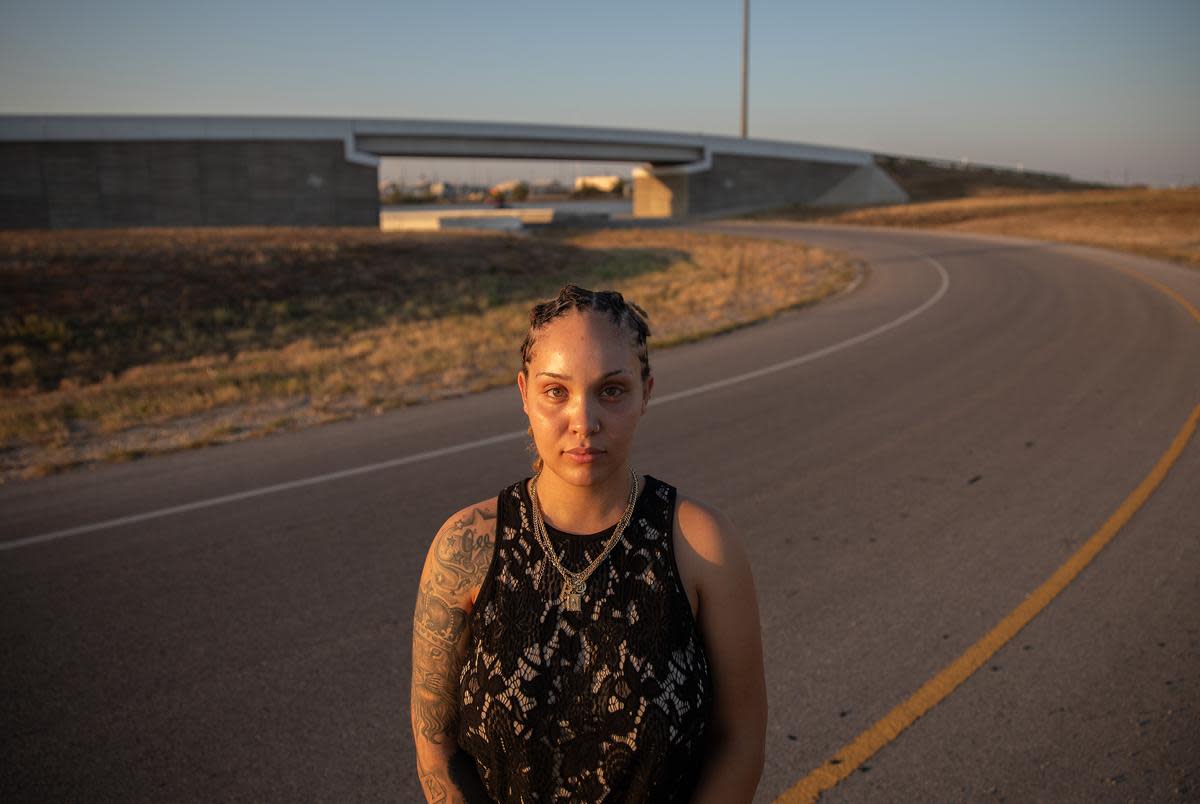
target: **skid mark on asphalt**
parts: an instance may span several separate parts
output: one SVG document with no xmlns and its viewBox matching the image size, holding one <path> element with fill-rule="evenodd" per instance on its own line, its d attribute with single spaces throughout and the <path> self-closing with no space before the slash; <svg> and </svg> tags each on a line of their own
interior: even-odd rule
<svg viewBox="0 0 1200 804">
<path fill-rule="evenodd" d="M 412 464 L 524 437 L 526 430 L 515 430 L 485 438 L 389 460 L 177 505 L 16 539 L 0 543 L 0 552 L 180 514 Z M 829 356 L 879 336 L 904 324 L 928 310 L 944 297 L 950 286 L 949 276 L 945 268 L 932 258 L 908 249 L 902 249 L 935 267 L 940 280 L 937 290 L 919 306 L 880 326 L 827 347 L 741 374 L 652 399 L 650 405 L 661 405 L 745 382 Z"/>
<path fill-rule="evenodd" d="M 952 693 L 1030 622 L 1087 567 L 1152 495 L 1188 445 L 1200 421 L 1200 404 L 1197 404 L 1169 447 L 1150 472 L 1098 530 L 1040 586 L 988 633 L 927 682 L 913 694 L 776 799 L 776 804 L 810 804 L 860 767 L 865 761 L 894 740 L 917 720 Z M 1200 323 L 1200 311 L 1179 293 L 1147 276 L 1123 268 L 1118 270 L 1155 287 L 1182 306 Z"/>
</svg>

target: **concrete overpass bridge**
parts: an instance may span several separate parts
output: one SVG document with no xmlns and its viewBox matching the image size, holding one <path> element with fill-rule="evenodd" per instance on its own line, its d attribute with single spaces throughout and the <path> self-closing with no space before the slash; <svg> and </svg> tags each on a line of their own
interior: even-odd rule
<svg viewBox="0 0 1200 804">
<path fill-rule="evenodd" d="M 434 157 L 578 160 L 634 163 L 633 209 L 637 217 L 711 216 L 798 203 L 827 206 L 906 201 L 906 193 L 863 151 L 768 140 L 616 128 L 425 120 L 319 118 L 167 116 L 0 116 L 0 228 L 57 228 L 118 226 L 265 225 L 374 225 L 378 224 L 377 168 L 380 157 Z"/>
</svg>

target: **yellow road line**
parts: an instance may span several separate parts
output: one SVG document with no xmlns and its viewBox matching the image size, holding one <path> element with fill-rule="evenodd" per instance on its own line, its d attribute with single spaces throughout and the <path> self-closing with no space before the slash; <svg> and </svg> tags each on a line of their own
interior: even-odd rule
<svg viewBox="0 0 1200 804">
<path fill-rule="evenodd" d="M 1200 310 L 1179 293 L 1166 285 L 1152 278 L 1130 269 L 1122 268 L 1116 269 L 1132 277 L 1148 284 L 1156 288 L 1173 299 L 1186 309 L 1199 324 L 1200 322 Z"/>
<path fill-rule="evenodd" d="M 776 799 L 776 804 L 810 804 L 851 774 L 868 759 L 950 694 L 985 663 L 1048 605 L 1093 560 L 1152 495 L 1184 450 L 1200 422 L 1200 405 L 1196 405 L 1166 452 L 1149 473 L 1094 535 L 1039 587 L 989 632 L 903 702 Z M 1119 269 L 1159 289 L 1180 304 L 1200 323 L 1200 311 L 1175 290 L 1137 272 Z"/>
</svg>

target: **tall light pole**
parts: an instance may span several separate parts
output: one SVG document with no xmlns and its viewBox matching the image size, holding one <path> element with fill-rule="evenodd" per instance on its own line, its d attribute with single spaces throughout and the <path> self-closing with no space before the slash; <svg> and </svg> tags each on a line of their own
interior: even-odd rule
<svg viewBox="0 0 1200 804">
<path fill-rule="evenodd" d="M 743 0 L 743 30 L 742 53 L 741 86 L 741 138 L 748 138 L 748 76 L 749 30 L 750 0 Z"/>
</svg>

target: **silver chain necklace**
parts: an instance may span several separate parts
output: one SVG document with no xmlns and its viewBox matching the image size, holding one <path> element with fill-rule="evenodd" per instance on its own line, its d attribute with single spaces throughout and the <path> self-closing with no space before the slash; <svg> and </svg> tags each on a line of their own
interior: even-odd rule
<svg viewBox="0 0 1200 804">
<path fill-rule="evenodd" d="M 598 556 L 594 559 L 581 571 L 577 572 L 567 569 L 562 563 L 550 542 L 539 506 L 537 491 L 537 482 L 540 474 L 533 477 L 530 483 L 530 492 L 535 536 L 549 560 L 562 577 L 562 587 L 558 603 L 566 610 L 576 612 L 581 610 L 582 596 L 586 589 L 586 583 L 589 577 L 609 555 L 620 539 L 633 514 L 638 490 L 637 474 L 631 469 L 631 488 L 626 507 L 611 536 Z"/>
</svg>

